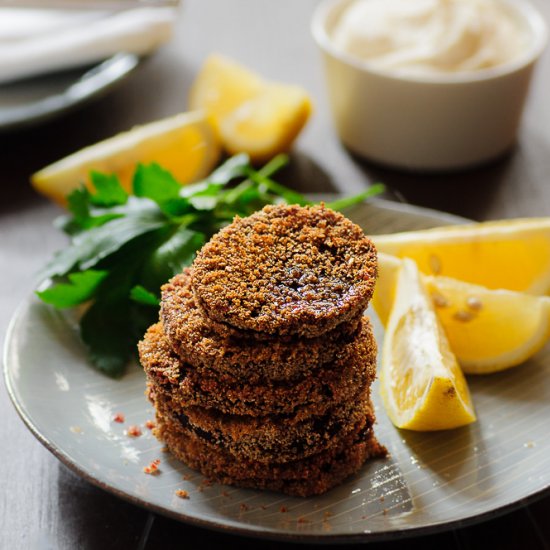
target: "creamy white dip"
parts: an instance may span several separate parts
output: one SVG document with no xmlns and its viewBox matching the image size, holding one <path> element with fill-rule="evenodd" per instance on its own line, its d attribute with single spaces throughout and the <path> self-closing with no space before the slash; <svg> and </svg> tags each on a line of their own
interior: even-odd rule
<svg viewBox="0 0 550 550">
<path fill-rule="evenodd" d="M 387 69 L 416 74 L 433 74 L 467 72 L 499 66 L 518 58 L 528 45 L 528 34 L 522 21 L 502 0 L 357 0 L 344 11 L 331 34 L 333 44 L 339 49 L 382 69 Z"/>
</svg>

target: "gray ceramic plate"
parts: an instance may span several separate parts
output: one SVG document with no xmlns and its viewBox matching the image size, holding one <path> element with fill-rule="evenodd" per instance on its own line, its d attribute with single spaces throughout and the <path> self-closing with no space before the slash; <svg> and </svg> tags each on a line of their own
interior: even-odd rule
<svg viewBox="0 0 550 550">
<path fill-rule="evenodd" d="M 393 428 L 377 402 L 379 439 L 390 449 L 391 458 L 369 462 L 360 473 L 324 496 L 305 499 L 290 498 L 272 493 L 203 484 L 203 478 L 162 452 L 162 446 L 143 425 L 154 414 L 144 395 L 144 377 L 137 365 L 120 381 L 111 380 L 94 371 L 86 361 L 74 319 L 29 298 L 12 321 L 5 349 L 5 375 L 10 395 L 21 417 L 41 442 L 73 470 L 91 482 L 127 500 L 182 521 L 232 532 L 270 538 L 333 541 L 362 541 L 425 532 L 478 520 L 507 510 L 550 488 L 550 349 L 546 349 L 526 364 L 504 373 L 469 379 L 479 421 L 470 427 L 443 433 L 411 433 Z M 397 231 L 465 221 L 441 213 L 379 201 L 356 208 L 350 215 L 370 233 Z M 161 473 L 156 476 L 143 474 L 143 467 L 159 457 Z M 142 425 L 143 435 L 133 439 L 124 433 L 130 424 Z M 125 413 L 126 423 L 118 424 L 111 420 L 117 411 Z M 176 489 L 188 490 L 189 500 L 176 497 Z M 376 337 L 383 338 L 379 325 Z"/>
<path fill-rule="evenodd" d="M 0 132 L 31 125 L 44 121 L 70 110 L 83 103 L 106 92 L 129 75 L 138 66 L 140 59 L 132 54 L 118 54 L 92 67 L 55 73 L 0 86 Z"/>
</svg>

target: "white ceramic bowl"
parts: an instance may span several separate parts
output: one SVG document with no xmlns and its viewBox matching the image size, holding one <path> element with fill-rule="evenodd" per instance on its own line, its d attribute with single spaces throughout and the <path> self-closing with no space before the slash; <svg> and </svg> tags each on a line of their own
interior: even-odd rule
<svg viewBox="0 0 550 550">
<path fill-rule="evenodd" d="M 414 76 L 376 67 L 336 48 L 331 41 L 331 34 L 341 14 L 355 0 L 326 0 L 317 7 L 312 20 L 312 33 L 323 54 L 330 101 L 337 130 L 341 140 L 350 150 L 376 162 L 411 170 L 434 171 L 452 170 L 470 167 L 489 161 L 510 149 L 515 141 L 534 66 L 545 46 L 547 39 L 547 27 L 539 12 L 524 0 L 504 0 L 507 8 L 514 11 L 524 24 L 531 38 L 525 52 L 513 62 L 475 72 L 444 75 Z"/>
</svg>

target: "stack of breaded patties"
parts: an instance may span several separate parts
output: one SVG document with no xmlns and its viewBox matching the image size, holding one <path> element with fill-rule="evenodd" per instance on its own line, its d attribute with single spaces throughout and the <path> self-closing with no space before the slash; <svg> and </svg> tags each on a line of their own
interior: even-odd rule
<svg viewBox="0 0 550 550">
<path fill-rule="evenodd" d="M 160 322 L 149 329 L 138 349 L 147 375 L 149 396 L 156 409 L 156 434 L 176 457 L 209 478 L 235 486 L 265 488 L 302 496 L 322 493 L 358 470 L 368 458 L 385 454 L 373 435 L 374 416 L 369 389 L 375 376 L 376 346 L 369 321 L 363 314 L 374 289 L 377 271 L 375 248 L 358 227 L 343 216 L 323 206 L 306 207 L 281 205 L 268 207 L 247 218 L 237 218 L 201 249 L 193 265 L 163 287 Z"/>
</svg>

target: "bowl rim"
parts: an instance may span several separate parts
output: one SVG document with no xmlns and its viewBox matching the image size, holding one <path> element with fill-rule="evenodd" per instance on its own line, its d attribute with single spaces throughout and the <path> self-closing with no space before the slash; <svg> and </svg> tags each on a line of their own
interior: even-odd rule
<svg viewBox="0 0 550 550">
<path fill-rule="evenodd" d="M 440 73 L 414 74 L 406 70 L 380 68 L 371 62 L 363 60 L 335 46 L 326 27 L 327 20 L 333 11 L 361 0 L 322 0 L 315 9 L 311 21 L 310 29 L 313 37 L 320 49 L 342 63 L 365 73 L 409 83 L 421 83 L 442 85 L 463 84 L 486 81 L 507 76 L 523 69 L 534 63 L 542 54 L 548 42 L 549 32 L 547 23 L 537 8 L 527 0 L 501 0 L 524 21 L 532 37 L 531 43 L 521 55 L 513 60 L 493 67 L 471 71 L 463 71 L 451 73 Z"/>
</svg>

